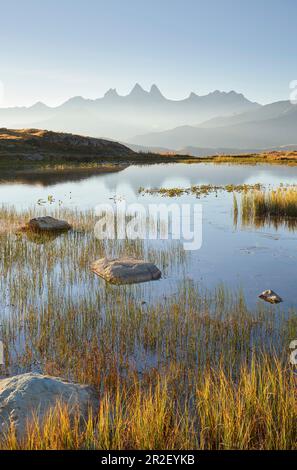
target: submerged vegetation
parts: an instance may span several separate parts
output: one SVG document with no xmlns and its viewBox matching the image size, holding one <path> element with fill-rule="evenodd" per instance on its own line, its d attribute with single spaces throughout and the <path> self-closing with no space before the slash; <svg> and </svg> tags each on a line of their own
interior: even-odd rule
<svg viewBox="0 0 297 470">
<path fill-rule="evenodd" d="M 176 197 L 184 195 L 194 195 L 198 198 L 207 196 L 210 194 L 214 193 L 215 195 L 219 192 L 225 191 L 234 193 L 237 192 L 245 192 L 249 190 L 260 190 L 262 185 L 258 184 L 250 185 L 246 184 L 236 185 L 231 184 L 227 185 L 214 185 L 208 184 L 206 185 L 194 185 L 188 188 L 159 188 L 147 189 L 140 187 L 138 191 L 140 194 L 159 195 L 166 197 Z"/>
<path fill-rule="evenodd" d="M 17 232 L 17 228 L 38 211 L 17 212 L 14 208 L 3 207 L 0 211 L 0 292 L 2 336 L 5 347 L 5 369 L 8 374 L 33 370 L 93 385 L 101 398 L 98 413 L 93 414 L 83 426 L 79 420 L 71 420 L 67 408 L 61 405 L 52 410 L 40 426 L 34 419 L 29 426 L 27 436 L 20 442 L 12 429 L 0 439 L 0 448 L 55 449 L 59 448 L 140 449 L 291 449 L 296 448 L 296 386 L 294 372 L 288 361 L 290 341 L 297 337 L 296 311 L 284 312 L 281 308 L 259 304 L 253 311 L 248 308 L 241 292 L 232 293 L 222 286 L 212 291 L 205 290 L 186 277 L 187 256 L 178 241 L 148 244 L 140 240 L 105 241 L 96 239 L 93 232 L 96 219 L 94 212 L 52 208 L 52 215 L 68 220 L 75 229 L 56 238 L 44 236 L 30 238 L 27 233 Z M 158 282 L 132 286 L 112 286 L 95 276 L 90 269 L 91 262 L 105 255 L 131 255 L 154 261 L 164 273 L 164 279 Z M 44 213 L 45 207 L 38 207 L 39 215 Z M 172 281 L 173 273 L 177 273 L 177 282 Z M 164 294 L 164 282 L 168 286 Z"/>
</svg>

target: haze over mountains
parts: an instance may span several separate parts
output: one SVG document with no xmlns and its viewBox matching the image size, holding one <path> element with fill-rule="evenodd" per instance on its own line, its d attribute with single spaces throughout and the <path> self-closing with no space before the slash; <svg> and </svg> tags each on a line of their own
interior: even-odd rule
<svg viewBox="0 0 297 470">
<path fill-rule="evenodd" d="M 216 91 L 204 96 L 199 96 L 193 93 L 183 100 L 171 100 L 164 97 L 156 85 L 152 85 L 150 91 L 146 91 L 137 83 L 128 95 L 120 96 L 115 89 L 108 90 L 103 97 L 93 100 L 76 97 L 70 99 L 58 107 L 52 108 L 40 102 L 30 107 L 0 109 L 0 125 L 12 128 L 22 127 L 45 128 L 52 130 L 88 134 L 97 137 L 107 137 L 115 139 L 129 139 L 141 132 L 150 132 L 156 130 L 163 130 L 184 125 L 194 125 L 200 122 L 219 116 L 223 116 L 255 109 L 260 106 L 256 103 L 252 103 L 242 95 L 232 91 L 228 93 Z"/>
<path fill-rule="evenodd" d="M 202 155 L 212 153 L 236 153 L 240 151 L 254 151 L 258 149 L 277 148 L 284 146 L 292 146 L 297 148 L 297 107 L 288 101 L 282 101 L 263 106 L 249 100 L 242 95 L 233 91 L 228 92 L 216 91 L 202 97 L 192 92 L 187 98 L 180 100 L 172 100 L 165 98 L 156 85 L 152 85 L 150 91 L 146 91 L 137 83 L 127 96 L 120 96 L 115 89 L 108 90 L 103 97 L 93 100 L 75 97 L 56 107 L 49 107 L 40 102 L 30 107 L 0 108 L 0 127 L 19 128 L 36 128 L 67 132 L 105 138 L 130 143 L 132 148 L 139 149 L 178 150 L 195 155 Z"/>
<path fill-rule="evenodd" d="M 208 147 L 224 149 L 245 150 L 252 150 L 271 148 L 278 148 L 284 146 L 297 147 L 297 106 L 292 104 L 288 101 L 283 101 L 259 107 L 255 110 L 228 117 L 219 117 L 208 121 L 196 126 L 180 126 L 166 131 L 137 136 L 132 141 L 132 143 L 147 146 L 156 146 L 165 147 L 169 149 L 181 149 L 185 147 Z"/>
</svg>

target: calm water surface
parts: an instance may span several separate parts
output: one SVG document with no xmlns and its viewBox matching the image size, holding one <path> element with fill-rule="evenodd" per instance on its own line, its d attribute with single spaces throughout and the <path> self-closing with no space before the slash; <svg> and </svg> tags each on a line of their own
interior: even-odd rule
<svg viewBox="0 0 297 470">
<path fill-rule="evenodd" d="M 160 292 L 170 294 L 175 291 L 180 281 L 185 277 L 193 280 L 210 290 L 223 283 L 232 290 L 242 289 L 248 304 L 253 307 L 258 301 L 257 296 L 263 290 L 269 288 L 277 291 L 284 299 L 284 307 L 297 307 L 296 288 L 297 256 L 297 233 L 282 227 L 276 229 L 272 227 L 265 227 L 261 229 L 243 228 L 240 223 L 235 228 L 233 220 L 233 195 L 226 192 L 220 192 L 217 197 L 213 193 L 198 200 L 192 195 L 186 195 L 175 199 L 149 195 L 138 194 L 139 187 L 150 188 L 169 187 L 188 187 L 192 185 L 207 184 L 221 185 L 232 184 L 250 184 L 261 183 L 265 185 L 297 184 L 297 167 L 258 165 L 254 166 L 240 165 L 223 165 L 201 164 L 194 165 L 174 164 L 172 165 L 132 166 L 120 172 L 89 177 L 75 181 L 68 181 L 52 184 L 39 178 L 33 183 L 6 181 L 0 181 L 0 203 L 7 205 L 13 205 L 20 210 L 37 205 L 38 199 L 46 199 L 49 195 L 53 196 L 57 204 L 59 200 L 67 207 L 85 209 L 94 208 L 97 204 L 111 202 L 110 198 L 116 196 L 124 198 L 127 203 L 138 202 L 144 204 L 161 202 L 170 204 L 174 202 L 185 203 L 201 203 L 203 210 L 203 241 L 201 249 L 187 253 L 188 261 L 183 269 L 171 268 L 165 278 L 155 283 L 150 283 L 142 288 L 142 296 L 152 297 Z"/>
</svg>

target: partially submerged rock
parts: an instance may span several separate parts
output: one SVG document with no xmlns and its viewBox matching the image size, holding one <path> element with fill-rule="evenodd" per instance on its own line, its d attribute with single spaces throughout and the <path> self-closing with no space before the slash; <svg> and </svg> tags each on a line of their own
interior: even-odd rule
<svg viewBox="0 0 297 470">
<path fill-rule="evenodd" d="M 137 259 L 128 257 L 126 258 L 113 259 L 103 258 L 96 261 L 92 264 L 92 271 L 109 282 L 115 284 L 129 284 L 145 282 L 161 279 L 161 271 L 152 263 Z"/>
<path fill-rule="evenodd" d="M 0 380 L 0 430 L 5 431 L 10 424 L 13 424 L 19 437 L 25 433 L 27 424 L 35 415 L 40 423 L 50 408 L 55 407 L 59 403 L 64 403 L 68 405 L 70 416 L 78 411 L 83 418 L 86 418 L 89 410 L 95 411 L 98 406 L 98 399 L 94 390 L 89 386 L 65 381 L 59 378 L 43 375 L 36 373 L 27 373 Z"/>
<path fill-rule="evenodd" d="M 282 302 L 282 298 L 272 290 L 264 290 L 258 297 L 270 303 L 275 304 Z"/>
<path fill-rule="evenodd" d="M 47 216 L 43 217 L 39 217 L 31 219 L 26 226 L 27 229 L 29 229 L 33 231 L 44 232 L 58 232 L 67 231 L 71 229 L 71 225 L 67 222 L 63 220 L 56 219 L 50 216 Z"/>
</svg>

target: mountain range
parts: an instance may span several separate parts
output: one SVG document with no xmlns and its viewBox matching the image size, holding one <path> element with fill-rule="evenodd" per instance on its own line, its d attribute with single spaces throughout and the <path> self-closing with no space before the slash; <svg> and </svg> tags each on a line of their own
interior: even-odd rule
<svg viewBox="0 0 297 470">
<path fill-rule="evenodd" d="M 239 151 L 254 151 L 271 148 L 277 148 L 286 146 L 297 148 L 297 106 L 287 101 L 281 101 L 270 104 L 264 106 L 260 106 L 253 110 L 226 117 L 220 116 L 194 126 L 189 125 L 176 127 L 165 131 L 145 134 L 137 136 L 131 140 L 132 144 L 140 145 L 151 148 L 152 146 L 165 147 L 170 150 L 174 150 L 192 147 L 196 148 L 205 147 L 214 149 L 216 148 L 233 149 L 235 153 Z"/>
<path fill-rule="evenodd" d="M 153 150 L 166 152 L 177 151 L 194 155 L 202 155 L 218 153 L 233 153 L 255 151 L 264 149 L 297 148 L 297 107 L 288 101 L 281 101 L 265 105 L 250 101 L 243 95 L 234 91 L 227 92 L 217 91 L 201 96 L 191 92 L 187 98 L 180 100 L 167 99 L 155 84 L 147 92 L 137 83 L 128 95 L 122 96 L 114 89 L 108 90 L 102 98 L 92 100 L 77 96 L 56 107 L 51 107 L 39 102 L 30 107 L 0 108 L 0 127 L 18 128 L 37 128 L 110 139 L 128 143 L 133 149 Z"/>
<path fill-rule="evenodd" d="M 216 91 L 203 96 L 199 96 L 192 92 L 187 98 L 180 100 L 172 100 L 165 98 L 156 85 L 152 85 L 149 91 L 146 91 L 137 83 L 128 95 L 124 96 L 119 95 L 115 89 L 108 90 L 102 98 L 92 100 L 81 97 L 73 97 L 58 107 L 51 107 L 39 102 L 30 107 L 0 108 L 0 126 L 12 128 L 39 128 L 63 132 L 69 132 L 96 137 L 103 137 L 118 140 L 130 141 L 137 134 L 165 130 L 175 126 L 192 125 L 220 116 L 225 116 L 254 110 L 259 108 L 259 104 L 251 102 L 242 95 L 233 91 L 227 92 Z"/>
</svg>

